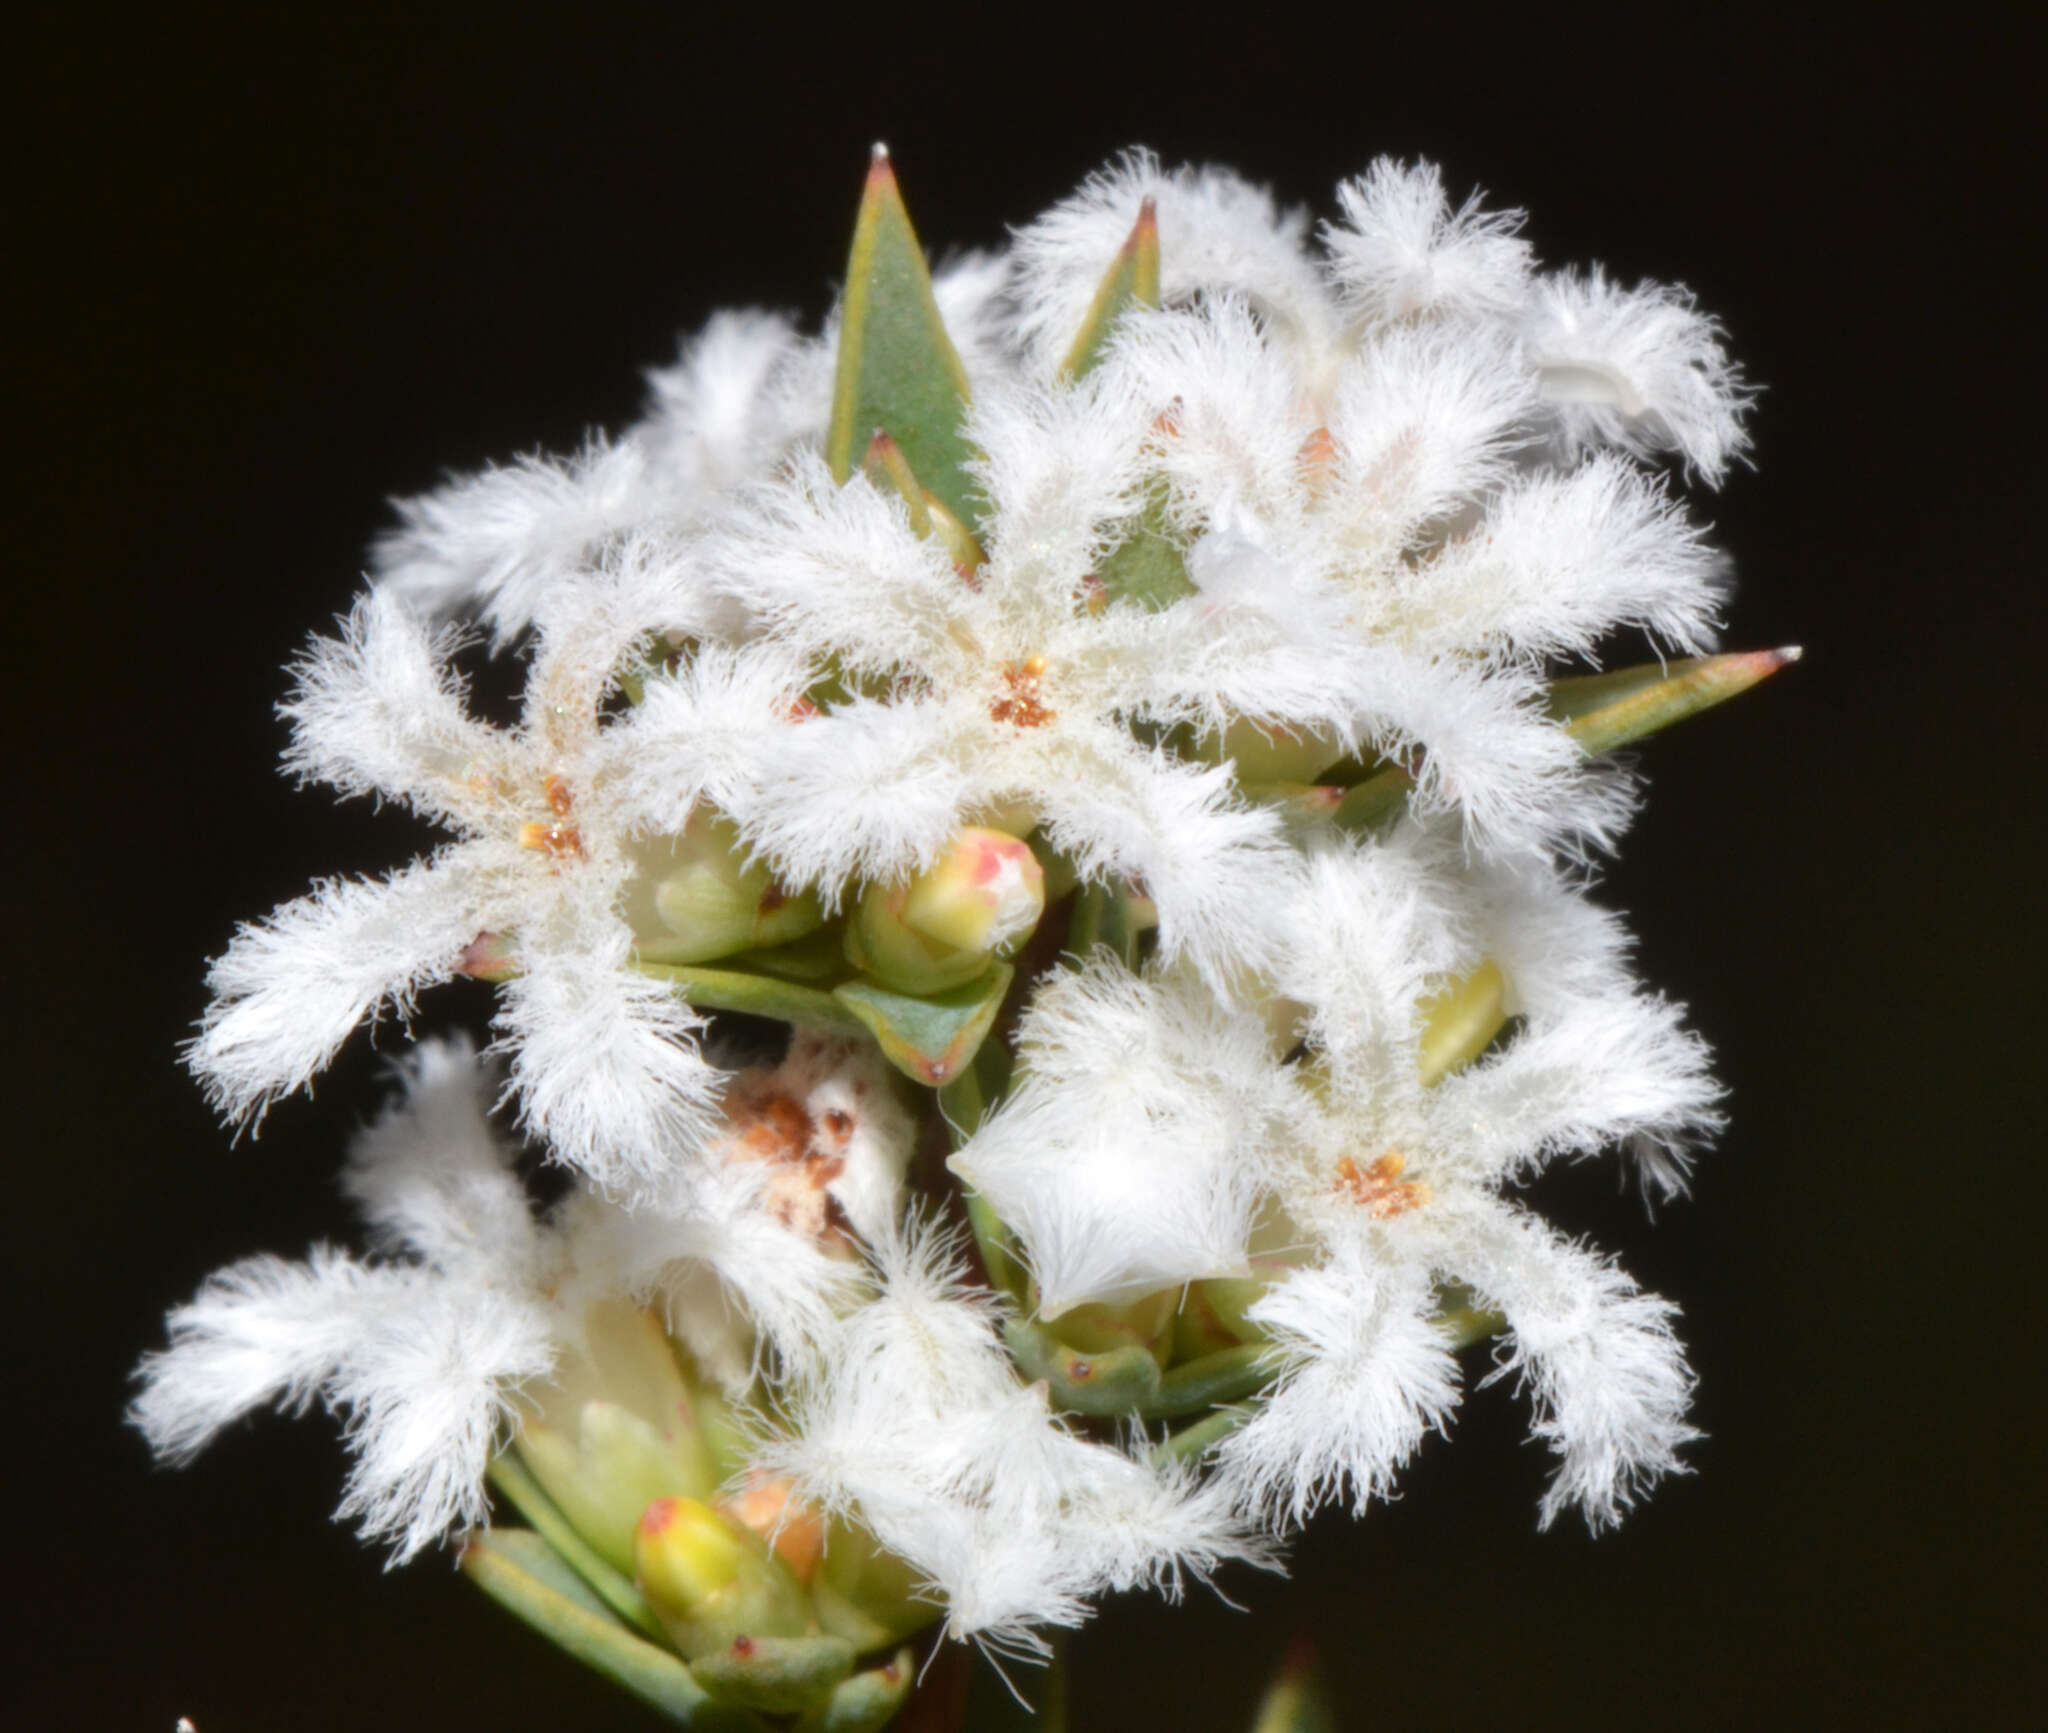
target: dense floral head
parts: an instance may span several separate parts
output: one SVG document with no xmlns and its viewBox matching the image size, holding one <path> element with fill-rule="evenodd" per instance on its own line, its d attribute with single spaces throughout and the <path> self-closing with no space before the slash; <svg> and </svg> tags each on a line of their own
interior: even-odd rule
<svg viewBox="0 0 2048 1733">
<path fill-rule="evenodd" d="M 290 770 L 413 807 L 448 841 L 383 881 L 329 881 L 236 936 L 189 1058 L 235 1122 L 308 1083 L 356 1029 L 451 981 L 494 996 L 492 1053 L 427 1044 L 349 1170 L 374 1251 L 234 1265 L 176 1314 L 135 1413 L 160 1451 L 181 1457 L 258 1403 L 342 1412 L 359 1457 L 346 1508 L 403 1554 L 483 1521 L 487 1472 L 670 1685 L 765 1711 L 902 1700 L 892 1662 L 856 1667 L 927 1624 L 1023 1654 L 1111 1590 L 1270 1557 L 1271 1538 L 1333 1499 L 1364 1509 L 1458 1402 L 1461 1348 L 1491 1336 L 1559 1460 L 1543 1519 L 1574 1506 L 1598 1528 L 1679 1462 L 1690 1382 L 1665 1304 L 1528 1212 L 1517 1192 L 1549 1160 L 1630 1148 L 1667 1190 L 1718 1119 L 1702 1046 L 1633 976 L 1619 924 L 1585 900 L 1583 860 L 1618 836 L 1633 796 L 1610 751 L 1753 684 L 1792 654 L 1713 655 L 1727 578 L 1662 469 L 1716 484 L 1744 453 L 1749 391 L 1683 290 L 1539 268 L 1520 214 L 1451 199 L 1436 168 L 1376 162 L 1319 229 L 1231 174 L 1126 157 L 992 254 L 929 277 L 885 153 L 876 153 L 840 306 L 817 340 L 766 314 L 721 315 L 653 383 L 645 420 L 570 457 L 491 470 L 404 506 L 363 600 L 297 667 Z M 483 640 L 528 666 L 524 709 L 505 726 L 472 715 L 461 669 Z M 568 1196 L 538 1212 L 481 1079 L 495 1061 L 511 1129 L 572 1174 Z M 485 1585 L 541 1623 L 521 1546 L 498 1532 L 467 1555 Z M 1604 673 L 1597 661 L 1633 634 L 1656 659 Z"/>
</svg>

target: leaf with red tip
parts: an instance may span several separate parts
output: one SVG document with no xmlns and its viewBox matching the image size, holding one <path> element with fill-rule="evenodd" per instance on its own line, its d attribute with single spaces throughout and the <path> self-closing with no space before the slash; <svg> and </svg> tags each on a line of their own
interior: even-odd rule
<svg viewBox="0 0 2048 1733">
<path fill-rule="evenodd" d="M 1679 660 L 1555 683 L 1548 704 L 1589 756 L 1611 751 L 1735 697 L 1801 657 L 1798 647 Z"/>
<path fill-rule="evenodd" d="M 1296 1639 L 1261 1703 L 1253 1724 L 1252 1733 L 1335 1733 L 1336 1723 L 1320 1679 L 1313 1648 L 1305 1639 Z"/>
<path fill-rule="evenodd" d="M 961 425 L 970 394 L 965 370 L 939 315 L 926 262 L 884 147 L 876 147 L 856 223 L 842 305 L 842 321 L 826 458 L 836 479 L 846 482 L 878 430 L 892 437 L 922 484 L 963 525 L 975 520 L 975 491 L 965 467 L 972 454 Z"/>
<path fill-rule="evenodd" d="M 921 997 L 900 993 L 866 977 L 836 988 L 831 996 L 877 1040 L 885 1057 L 903 1073 L 927 1087 L 938 1088 L 958 1076 L 973 1059 L 994 1022 L 1014 973 L 1010 965 L 999 963 L 977 979 L 959 987 Z"/>
<path fill-rule="evenodd" d="M 1099 362 L 1118 318 L 1132 306 L 1155 307 L 1160 305 L 1160 252 L 1155 202 L 1147 197 L 1127 239 L 1106 272 L 1069 351 L 1060 364 L 1059 375 L 1077 379 L 1083 377 Z"/>
</svg>

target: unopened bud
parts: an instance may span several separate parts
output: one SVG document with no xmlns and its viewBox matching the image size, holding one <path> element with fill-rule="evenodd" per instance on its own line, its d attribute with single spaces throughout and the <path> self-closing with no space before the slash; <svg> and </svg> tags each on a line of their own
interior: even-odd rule
<svg viewBox="0 0 2048 1733">
<path fill-rule="evenodd" d="M 941 1613 L 917 1572 L 900 1557 L 881 1548 L 864 1527 L 850 1521 L 831 1524 L 820 1566 L 810 1588 L 822 1629 L 843 1637 L 862 1653 L 908 1637 L 932 1623 Z"/>
<path fill-rule="evenodd" d="M 802 1587 L 757 1534 L 709 1505 L 692 1497 L 655 1500 L 643 1513 L 635 1531 L 635 1579 L 684 1657 L 691 1660 L 729 1647 L 738 1639 L 800 1636 L 809 1624 L 809 1606 Z"/>
<path fill-rule="evenodd" d="M 626 1574 L 633 1569 L 635 1527 L 649 1502 L 673 1495 L 707 1496 L 719 1478 L 697 1420 L 704 1393 L 692 1390 L 661 1327 L 651 1315 L 626 1304 L 605 1304 L 588 1310 L 581 1350 L 564 1355 L 551 1383 L 539 1391 L 537 1410 L 523 1418 L 514 1443 L 520 1457 L 573 1527 L 607 1561 Z"/>
<path fill-rule="evenodd" d="M 675 964 L 704 963 L 745 950 L 778 945 L 800 938 L 823 924 L 826 915 L 815 893 L 787 891 L 761 861 L 749 864 L 737 832 L 727 819 L 699 810 L 680 836 L 649 838 L 637 845 L 638 871 L 626 890 L 624 911 L 643 960 Z"/>
<path fill-rule="evenodd" d="M 994 830 L 976 827 L 962 830 L 936 865 L 902 885 L 870 887 L 848 925 L 847 951 L 854 964 L 890 987 L 912 994 L 940 992 L 978 978 L 995 960 L 1009 957 L 1035 928 L 1045 905 L 1044 871 L 1026 843 Z"/>
<path fill-rule="evenodd" d="M 1489 960 L 1468 976 L 1445 987 L 1421 1005 L 1423 1021 L 1418 1062 L 1421 1082 L 1429 1087 L 1481 1056 L 1507 1019 L 1506 982 L 1499 965 Z"/>
<path fill-rule="evenodd" d="M 1205 762 L 1233 764 L 1239 781 L 1246 784 L 1285 783 L 1311 784 L 1346 755 L 1343 745 L 1325 733 L 1272 723 L 1262 724 L 1242 717 L 1230 723 L 1219 737 L 1209 736 L 1197 743 L 1194 754 Z"/>
</svg>

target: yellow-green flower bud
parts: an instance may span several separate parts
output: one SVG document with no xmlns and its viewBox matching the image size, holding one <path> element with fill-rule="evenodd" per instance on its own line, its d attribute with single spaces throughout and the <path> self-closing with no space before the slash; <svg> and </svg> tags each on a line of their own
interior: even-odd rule
<svg viewBox="0 0 2048 1733">
<path fill-rule="evenodd" d="M 1499 965 L 1489 960 L 1464 979 L 1452 982 L 1422 1004 L 1423 1025 L 1418 1056 L 1419 1077 L 1427 1087 L 1478 1059 L 1504 1025 L 1508 1014 L 1506 982 Z"/>
<path fill-rule="evenodd" d="M 635 1529 L 645 1508 L 655 1500 L 676 1495 L 708 1496 L 720 1478 L 699 1425 L 705 1395 L 691 1389 L 657 1320 L 634 1306 L 609 1302 L 588 1312 L 582 1351 L 565 1354 L 552 1382 L 538 1391 L 538 1410 L 523 1418 L 515 1442 L 518 1454 L 563 1514 L 598 1554 L 625 1574 L 633 1570 Z"/>
<path fill-rule="evenodd" d="M 927 1591 L 921 1593 L 922 1579 L 902 1558 L 881 1548 L 864 1527 L 852 1522 L 834 1522 L 829 1528 L 818 1570 L 810 1586 L 821 1628 L 850 1642 L 858 1653 L 867 1653 L 888 1643 L 900 1641 L 931 1624 L 942 1611 Z"/>
<path fill-rule="evenodd" d="M 635 848 L 638 870 L 626 889 L 623 911 L 643 960 L 675 964 L 703 963 L 746 950 L 788 943 L 820 927 L 826 915 L 815 893 L 787 891 L 763 862 L 746 863 L 746 851 L 730 821 L 699 809 L 681 835 L 643 839 Z"/>
<path fill-rule="evenodd" d="M 648 1506 L 635 1529 L 635 1579 L 681 1653 L 690 1660 L 727 1648 L 738 1639 L 801 1636 L 812 1622 L 809 1602 L 801 1586 L 761 1538 L 739 1522 L 696 1498 L 660 1498 Z"/>
<path fill-rule="evenodd" d="M 977 978 L 997 959 L 1009 957 L 1034 929 L 1045 905 L 1044 873 L 1027 844 L 995 830 L 975 827 L 962 830 L 935 866 L 900 885 L 869 887 L 847 927 L 847 953 L 854 964 L 889 987 L 911 994 L 937 993 Z"/>
</svg>

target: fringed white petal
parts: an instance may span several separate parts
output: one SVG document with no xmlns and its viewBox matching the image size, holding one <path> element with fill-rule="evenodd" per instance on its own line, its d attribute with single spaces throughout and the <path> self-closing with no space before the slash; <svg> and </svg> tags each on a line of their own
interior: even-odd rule
<svg viewBox="0 0 2048 1733">
<path fill-rule="evenodd" d="M 1221 1482 L 1267 1527 L 1299 1527 L 1326 1503 L 1347 1501 L 1360 1517 L 1372 1500 L 1392 1497 L 1395 1478 L 1430 1431 L 1443 1431 L 1459 1397 L 1458 1367 L 1439 1324 L 1428 1269 L 1411 1263 L 1378 1261 L 1369 1238 L 1355 1233 L 1332 1242 L 1322 1263 L 1283 1277 L 1251 1308 L 1249 1316 L 1269 1331 L 1281 1375 L 1248 1422 L 1223 1440 L 1216 1455 Z"/>
<path fill-rule="evenodd" d="M 1518 234 L 1526 218 L 1519 210 L 1486 212 L 1476 191 L 1454 210 L 1434 164 L 1405 165 L 1383 156 L 1363 175 L 1337 190 L 1344 223 L 1323 225 L 1322 237 L 1348 309 L 1370 326 L 1417 318 L 1503 319 L 1518 309 L 1533 262 L 1533 250 Z"/>
<path fill-rule="evenodd" d="M 1522 320 L 1525 345 L 1557 416 L 1566 453 L 1606 444 L 1643 456 L 1673 450 L 1712 486 L 1719 486 L 1730 463 L 1744 458 L 1750 441 L 1744 423 L 1755 394 L 1726 352 L 1719 323 L 1698 310 L 1691 294 L 1680 287 L 1647 282 L 1625 290 L 1596 267 L 1582 275 L 1568 270 L 1542 279 Z"/>
<path fill-rule="evenodd" d="M 1534 1406 L 1533 1434 L 1551 1447 L 1559 1463 L 1541 1506 L 1541 1524 L 1547 1528 L 1563 1510 L 1576 1505 L 1592 1530 L 1612 1527 L 1663 1475 L 1688 1472 L 1677 1452 L 1700 1435 L 1686 1420 L 1694 1381 L 1673 1328 L 1677 1307 L 1643 1290 L 1610 1260 L 1560 1238 L 1531 1216 L 1500 1203 L 1483 1209 L 1470 1205 L 1457 1248 L 1457 1274 L 1473 1288 L 1479 1303 L 1504 1312 L 1509 1333 L 1495 1378 L 1512 1377 Z"/>
<path fill-rule="evenodd" d="M 618 929 L 585 931 L 576 942 L 521 950 L 521 972 L 501 988 L 497 1023 L 523 1128 L 546 1141 L 552 1154 L 605 1188 L 630 1197 L 658 1198 L 668 1187 L 687 1183 L 699 1151 L 718 1126 L 717 1103 L 722 1076 L 700 1053 L 695 1038 L 701 1022 L 667 986 L 627 969 L 628 934 Z"/>
<path fill-rule="evenodd" d="M 1206 1277 L 1246 1274 L 1246 1248 L 1260 1192 L 1262 1150 L 1285 1101 L 1260 1018 L 1227 1012 L 1192 982 L 1139 978 L 1100 956 L 1039 986 L 1017 1036 L 1024 1082 L 950 1163 L 1020 1237 L 1039 1290 L 1039 1312 L 1049 1319 L 1089 1302 L 1116 1302 Z"/>
<path fill-rule="evenodd" d="M 243 926 L 208 974 L 213 999 L 184 1055 L 216 1110 L 237 1123 L 258 1122 L 273 1100 L 310 1083 L 362 1021 L 377 1018 L 387 1006 L 409 1019 L 417 991 L 453 976 L 464 948 L 478 935 L 477 914 L 443 857 L 443 863 L 421 862 L 384 881 L 327 881 L 258 924 Z"/>
<path fill-rule="evenodd" d="M 342 1186 L 359 1208 L 380 1249 L 410 1255 L 442 1271 L 518 1283 L 538 1265 L 540 1244 L 526 1192 L 514 1168 L 514 1155 L 489 1120 L 491 1079 L 465 1039 L 422 1042 L 397 1066 L 402 1092 L 352 1143 Z"/>
</svg>

